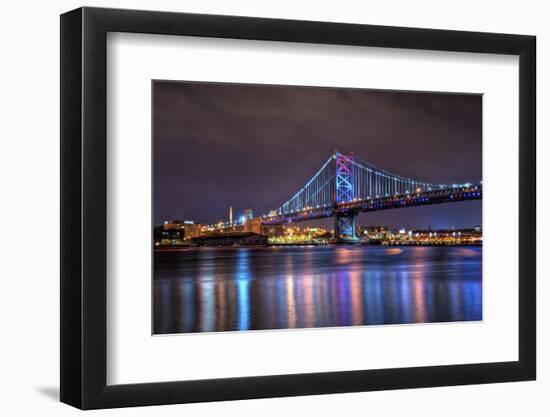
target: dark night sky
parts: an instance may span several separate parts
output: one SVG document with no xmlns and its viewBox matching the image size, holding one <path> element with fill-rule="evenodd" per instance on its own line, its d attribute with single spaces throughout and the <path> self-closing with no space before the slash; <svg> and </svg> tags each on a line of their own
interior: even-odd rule
<svg viewBox="0 0 550 417">
<path fill-rule="evenodd" d="M 154 125 L 154 224 L 176 218 L 208 223 L 228 218 L 229 206 L 233 206 L 234 219 L 246 208 L 252 208 L 255 215 L 264 214 L 285 202 L 309 180 L 336 148 L 344 154 L 353 151 L 358 157 L 384 169 L 404 176 L 435 183 L 480 182 L 482 173 L 482 97 L 478 95 L 412 93 L 333 88 L 319 88 L 210 83 L 166 82 L 155 81 L 153 85 Z M 359 224 L 383 224 L 393 227 L 465 227 L 481 224 L 481 201 L 401 209 L 360 215 Z"/>
</svg>

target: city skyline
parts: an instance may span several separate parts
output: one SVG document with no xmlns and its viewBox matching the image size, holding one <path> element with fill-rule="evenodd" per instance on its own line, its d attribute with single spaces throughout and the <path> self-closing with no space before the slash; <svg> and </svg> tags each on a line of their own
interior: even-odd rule
<svg viewBox="0 0 550 417">
<path fill-rule="evenodd" d="M 257 215 L 266 214 L 288 198 L 308 178 L 325 156 L 336 148 L 368 158 L 373 164 L 403 175 L 428 181 L 449 183 L 481 180 L 481 96 L 469 95 L 401 92 L 257 85 L 163 82 L 155 81 L 154 86 L 154 202 L 154 224 L 177 218 L 187 219 L 202 223 L 212 223 L 227 219 L 229 206 L 233 206 L 235 219 L 248 207 Z M 481 224 L 481 201 L 359 214 L 359 224 L 386 224 L 391 227 L 463 227 Z M 326 220 L 315 223 L 327 224 Z"/>
<path fill-rule="evenodd" d="M 395 230 L 403 228 L 410 229 L 445 229 L 474 227 L 482 225 L 481 219 L 478 223 L 466 224 L 450 224 L 444 227 L 432 222 L 429 218 L 426 219 L 427 223 L 422 225 L 420 222 L 416 224 L 404 222 L 399 223 L 399 219 L 394 212 L 385 212 L 359 213 L 358 217 L 357 226 L 387 226 Z M 209 222 L 202 222 L 195 219 L 183 216 L 177 216 L 173 218 L 167 218 L 158 223 L 154 223 L 156 227 L 161 225 L 175 220 L 184 222 L 190 221 L 196 224 L 209 225 L 219 224 L 221 222 L 231 224 L 229 217 L 229 213 L 225 218 L 221 217 L 215 221 Z M 296 223 L 300 228 L 320 226 L 329 229 L 334 227 L 334 219 L 330 218 L 324 219 L 303 221 Z M 238 225 L 242 220 L 246 209 L 236 210 L 234 206 L 230 206 L 233 210 L 233 220 L 232 224 Z M 441 207 L 428 206 L 426 207 L 409 207 L 402 210 L 416 211 L 414 210 L 423 211 L 428 210 L 431 208 L 440 211 Z M 467 205 L 480 205 L 482 201 L 465 201 L 460 204 Z M 393 218 L 395 219 L 387 224 L 383 221 Z M 429 216 L 418 216 L 423 218 Z M 380 219 L 380 221 L 375 220 Z"/>
</svg>

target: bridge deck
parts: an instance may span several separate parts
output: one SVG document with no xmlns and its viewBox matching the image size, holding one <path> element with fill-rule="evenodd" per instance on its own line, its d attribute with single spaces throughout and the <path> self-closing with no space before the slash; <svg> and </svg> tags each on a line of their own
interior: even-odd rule
<svg viewBox="0 0 550 417">
<path fill-rule="evenodd" d="M 396 195 L 363 200 L 356 200 L 340 203 L 333 207 L 312 207 L 304 209 L 300 211 L 280 214 L 273 216 L 265 216 L 261 218 L 262 225 L 279 225 L 287 223 L 305 221 L 331 217 L 339 213 L 346 214 L 384 210 L 417 206 L 456 202 L 482 199 L 482 185 L 471 186 L 466 186 L 426 191 L 412 194 Z"/>
</svg>

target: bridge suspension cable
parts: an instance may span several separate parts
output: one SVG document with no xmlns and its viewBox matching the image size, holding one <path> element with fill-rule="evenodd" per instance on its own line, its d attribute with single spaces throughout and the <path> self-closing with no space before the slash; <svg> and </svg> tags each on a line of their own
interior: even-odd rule
<svg viewBox="0 0 550 417">
<path fill-rule="evenodd" d="M 275 211 L 278 215 L 312 209 L 331 207 L 338 203 L 359 200 L 363 200 L 409 194 L 420 190 L 428 191 L 446 188 L 449 186 L 442 184 L 436 184 L 404 177 L 379 168 L 352 155 L 344 155 L 336 151 L 322 166 L 316 173 L 296 194 Z"/>
<path fill-rule="evenodd" d="M 334 156 L 331 156 L 323 165 L 315 175 L 290 199 L 277 209 L 278 214 L 289 213 L 302 210 L 307 207 L 316 208 L 332 206 L 334 185 Z"/>
<path fill-rule="evenodd" d="M 422 191 L 446 188 L 448 185 L 430 183 L 422 180 L 412 179 L 395 174 L 379 168 L 358 158 L 351 158 L 343 155 L 344 158 L 348 158 L 353 167 L 354 191 L 354 199 L 361 200 L 372 198 L 387 197 L 395 195 L 401 195 L 415 192 L 420 188 Z"/>
</svg>

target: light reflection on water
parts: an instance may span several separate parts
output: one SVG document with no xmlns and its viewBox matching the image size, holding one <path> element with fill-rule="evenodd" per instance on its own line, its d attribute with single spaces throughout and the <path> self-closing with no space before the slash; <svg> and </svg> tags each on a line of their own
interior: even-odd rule
<svg viewBox="0 0 550 417">
<path fill-rule="evenodd" d="M 171 252 L 154 252 L 154 334 L 270 329 L 437 322 L 482 320 L 482 252 L 480 247 L 413 247 L 391 248 L 372 246 L 330 246 L 326 247 L 193 249 Z"/>
</svg>

